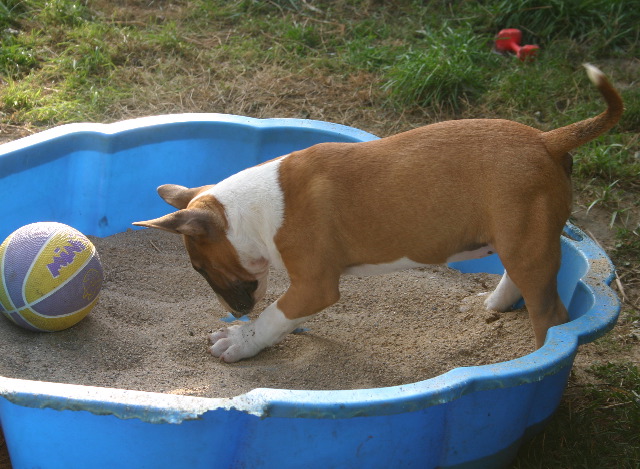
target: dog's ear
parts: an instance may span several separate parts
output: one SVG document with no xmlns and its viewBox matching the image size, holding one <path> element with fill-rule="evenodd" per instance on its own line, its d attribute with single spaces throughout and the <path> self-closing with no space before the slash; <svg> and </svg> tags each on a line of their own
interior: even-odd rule
<svg viewBox="0 0 640 469">
<path fill-rule="evenodd" d="M 179 209 L 185 209 L 191 200 L 200 193 L 214 186 L 210 185 L 193 188 L 188 188 L 183 186 L 172 184 L 165 184 L 157 188 L 157 191 L 161 198 L 170 205 Z"/>
<path fill-rule="evenodd" d="M 196 237 L 205 236 L 211 239 L 215 239 L 225 232 L 225 222 L 215 213 L 208 210 L 196 209 L 183 209 L 155 219 L 146 221 L 134 222 L 133 225 L 160 229 L 179 234 Z"/>
</svg>

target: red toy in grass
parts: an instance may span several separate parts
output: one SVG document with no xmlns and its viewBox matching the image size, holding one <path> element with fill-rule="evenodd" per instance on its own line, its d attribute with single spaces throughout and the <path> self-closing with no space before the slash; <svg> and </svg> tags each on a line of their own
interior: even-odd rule
<svg viewBox="0 0 640 469">
<path fill-rule="evenodd" d="M 529 45 L 519 46 L 522 39 L 522 32 L 517 29 L 503 29 L 498 34 L 495 41 L 495 49 L 500 53 L 513 52 L 522 61 L 533 60 L 537 54 L 540 46 L 534 45 Z"/>
</svg>

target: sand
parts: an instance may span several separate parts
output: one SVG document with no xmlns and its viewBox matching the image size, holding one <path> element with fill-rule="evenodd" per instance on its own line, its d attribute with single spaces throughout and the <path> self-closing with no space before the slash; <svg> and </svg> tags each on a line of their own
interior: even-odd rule
<svg viewBox="0 0 640 469">
<path fill-rule="evenodd" d="M 70 329 L 53 333 L 35 333 L 24 330 L 3 319 L 0 323 L 0 375 L 25 379 L 210 397 L 231 397 L 258 387 L 294 389 L 355 389 L 399 385 L 430 378 L 456 367 L 494 363 L 515 358 L 533 351 L 534 341 L 526 310 L 498 313 L 484 311 L 480 294 L 490 291 L 496 286 L 500 276 L 484 274 L 461 274 L 442 265 L 371 277 L 344 276 L 341 283 L 341 300 L 304 324 L 304 331 L 289 336 L 281 343 L 262 352 L 256 357 L 233 364 L 222 363 L 208 353 L 208 333 L 227 324 L 221 320 L 229 317 L 203 278 L 192 269 L 180 236 L 155 230 L 128 231 L 104 238 L 91 238 L 99 252 L 105 272 L 105 280 L 97 306 L 85 319 Z M 272 272 L 267 296 L 249 316 L 254 317 L 284 292 L 288 284 L 286 272 Z"/>
</svg>

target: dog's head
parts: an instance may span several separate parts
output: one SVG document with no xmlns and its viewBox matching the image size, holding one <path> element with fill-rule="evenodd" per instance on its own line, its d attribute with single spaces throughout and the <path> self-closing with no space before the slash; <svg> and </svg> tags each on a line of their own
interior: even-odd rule
<svg viewBox="0 0 640 469">
<path fill-rule="evenodd" d="M 194 197 L 214 186 L 205 186 L 191 189 L 175 185 L 163 185 L 158 188 L 158 193 L 165 201 L 180 210 L 156 219 L 132 223 L 135 225 L 156 228 L 175 233 L 182 234 L 193 268 L 205 278 L 225 307 L 237 317 L 241 316 L 251 311 L 255 304 L 263 298 L 266 288 L 269 264 L 265 258 L 252 258 L 237 250 L 227 237 L 228 224 L 223 205 L 213 195 L 205 194 L 199 198 Z"/>
</svg>

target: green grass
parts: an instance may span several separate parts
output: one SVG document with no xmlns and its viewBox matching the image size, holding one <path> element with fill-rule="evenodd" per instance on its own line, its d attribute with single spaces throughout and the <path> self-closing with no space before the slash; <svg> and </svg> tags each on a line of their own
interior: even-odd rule
<svg viewBox="0 0 640 469">
<path fill-rule="evenodd" d="M 620 228 L 618 235 L 619 240 L 615 247 L 615 255 L 621 259 L 621 262 L 627 263 L 628 266 L 633 266 L 634 264 L 636 268 L 640 266 L 640 230 L 634 230 L 626 228 Z"/>
<path fill-rule="evenodd" d="M 49 0 L 45 1 L 32 1 L 33 5 L 37 7 L 38 19 L 42 21 L 45 25 L 49 25 L 73 27 L 78 26 L 91 19 L 91 13 L 85 2 L 69 0 Z"/>
<path fill-rule="evenodd" d="M 61 123 L 85 119 L 99 112 L 96 96 L 98 86 L 108 80 L 112 65 L 107 52 L 108 46 L 105 28 L 98 23 L 90 22 L 87 8 L 78 3 L 60 0 L 49 2 L 25 2 L 21 4 L 23 11 L 12 18 L 15 24 L 25 28 L 11 33 L 11 40 L 3 42 L 0 48 L 0 69 L 4 72 L 6 85 L 0 92 L 0 101 L 3 105 L 3 112 L 9 122 L 30 122 L 37 125 L 44 123 Z"/>
<path fill-rule="evenodd" d="M 24 75 L 27 71 L 36 66 L 38 62 L 33 50 L 25 41 L 19 41 L 10 33 L 5 33 L 0 48 L 0 73 L 5 76 L 12 77 L 19 77 Z"/>
<path fill-rule="evenodd" d="M 91 3 L 69 0 L 26 0 L 22 2 L 5 0 L 0 8 L 2 22 L 22 27 L 18 34 L 6 33 L 0 51 L 0 72 L 18 80 L 31 73 L 38 74 L 41 80 L 69 81 L 67 88 L 77 90 L 81 96 L 93 96 L 86 88 L 96 88 L 116 77 L 118 69 L 130 63 L 125 53 L 132 54 L 142 67 L 152 58 L 134 52 L 155 50 L 156 57 L 173 56 L 190 64 L 196 56 L 200 62 L 223 60 L 227 68 L 276 64 L 286 70 L 314 69 L 344 76 L 363 70 L 374 74 L 376 92 L 381 104 L 404 110 L 426 110 L 445 119 L 479 106 L 484 114 L 519 113 L 532 124 L 554 125 L 558 116 L 568 112 L 567 120 L 577 118 L 585 112 L 584 106 L 594 100 L 584 100 L 576 106 L 575 94 L 588 87 L 583 78 L 576 78 L 581 49 L 594 42 L 593 27 L 606 21 L 611 30 L 598 46 L 600 51 L 614 49 L 633 55 L 638 48 L 637 27 L 640 17 L 632 8 L 620 9 L 620 2 L 589 1 L 571 8 L 558 1 L 542 6 L 532 1 L 464 3 L 456 7 L 422 2 L 400 2 L 392 8 L 357 1 L 317 2 L 312 8 L 298 1 L 265 2 L 261 1 L 214 2 L 195 1 L 180 17 L 160 22 L 149 19 L 145 27 L 135 26 L 123 27 L 91 9 Z M 520 64 L 511 57 L 500 57 L 490 52 L 495 32 L 505 25 L 534 29 L 547 38 L 540 60 L 533 64 Z M 114 102 L 131 94 L 133 84 L 124 80 L 111 87 L 113 94 L 98 102 L 94 99 L 77 114 L 90 116 L 105 110 L 98 103 Z M 195 35 L 206 35 L 212 26 L 230 30 L 227 37 L 217 50 L 204 50 L 189 40 Z M 640 119 L 639 104 L 633 104 L 622 125 L 627 129 L 636 129 Z M 631 87 L 627 93 L 631 103 L 638 102 L 638 91 Z M 19 112 L 12 115 L 14 122 L 28 121 L 31 117 Z M 542 107 L 541 96 L 547 101 Z"/>
<path fill-rule="evenodd" d="M 468 28 L 445 27 L 437 31 L 424 32 L 424 38 L 407 52 L 396 58 L 394 64 L 389 67 L 386 73 L 387 77 L 382 89 L 389 92 L 390 99 L 397 105 L 404 107 L 433 107 L 440 111 L 457 111 L 465 103 L 473 102 L 488 89 L 487 72 L 495 68 L 499 58 L 491 53 L 491 47 L 486 40 L 482 41 Z"/>
<path fill-rule="evenodd" d="M 636 156 L 638 141 L 637 137 L 623 138 L 614 135 L 602 137 L 583 146 L 576 154 L 574 161 L 576 176 L 582 178 L 597 178 L 607 183 L 614 181 L 619 181 L 624 185 L 637 183 L 640 177 L 640 161 Z"/>
<path fill-rule="evenodd" d="M 14 26 L 17 20 L 23 12 L 23 6 L 21 0 L 2 0 L 0 3 L 0 27 L 3 31 L 6 28 Z"/>
<path fill-rule="evenodd" d="M 596 63 L 619 85 L 627 109 L 620 123 L 609 133 L 574 151 L 574 178 L 593 206 L 606 207 L 619 234 L 612 255 L 622 279 L 632 292 L 640 290 L 640 229 L 628 215 L 638 210 L 640 187 L 640 139 L 640 94 L 637 59 L 640 55 L 640 0 L 587 0 L 446 2 L 347 0 L 303 2 L 299 0 L 196 0 L 172 2 L 129 2 L 53 0 L 0 0 L 0 123 L 39 129 L 70 122 L 115 120 L 167 112 L 234 112 L 263 117 L 312 117 L 357 126 L 385 134 L 444 119 L 472 117 L 509 118 L 545 130 L 601 113 L 604 104 L 580 65 L 584 62 Z M 523 448 L 515 467 L 631 467 L 639 458 L 637 401 L 630 392 L 640 389 L 636 368 L 628 363 L 613 363 L 590 369 L 593 386 L 574 382 L 548 429 Z M 490 51 L 496 32 L 509 26 L 523 29 L 525 43 L 538 43 L 542 48 L 537 60 L 528 64 Z M 613 338 L 598 343 L 603 353 L 620 351 Z M 625 318 L 639 317 L 637 306 L 624 304 Z"/>
<path fill-rule="evenodd" d="M 516 1 L 502 0 L 494 2 L 484 2 L 492 27 L 497 30 L 505 27 L 518 28 L 524 31 L 524 43 L 538 43 L 548 47 L 553 47 L 553 42 L 559 39 L 570 39 L 590 49 L 590 54 L 597 56 L 604 55 L 609 56 L 613 53 L 623 53 L 630 47 L 636 47 L 640 36 L 638 21 L 640 2 L 636 0 L 525 0 Z"/>
<path fill-rule="evenodd" d="M 605 363 L 592 366 L 588 371 L 597 384 L 570 385 L 563 404 L 544 431 L 522 447 L 517 460 L 513 466 L 518 469 L 539 468 L 602 468 L 637 469 L 640 456 L 640 372 L 636 364 L 628 363 Z"/>
</svg>

